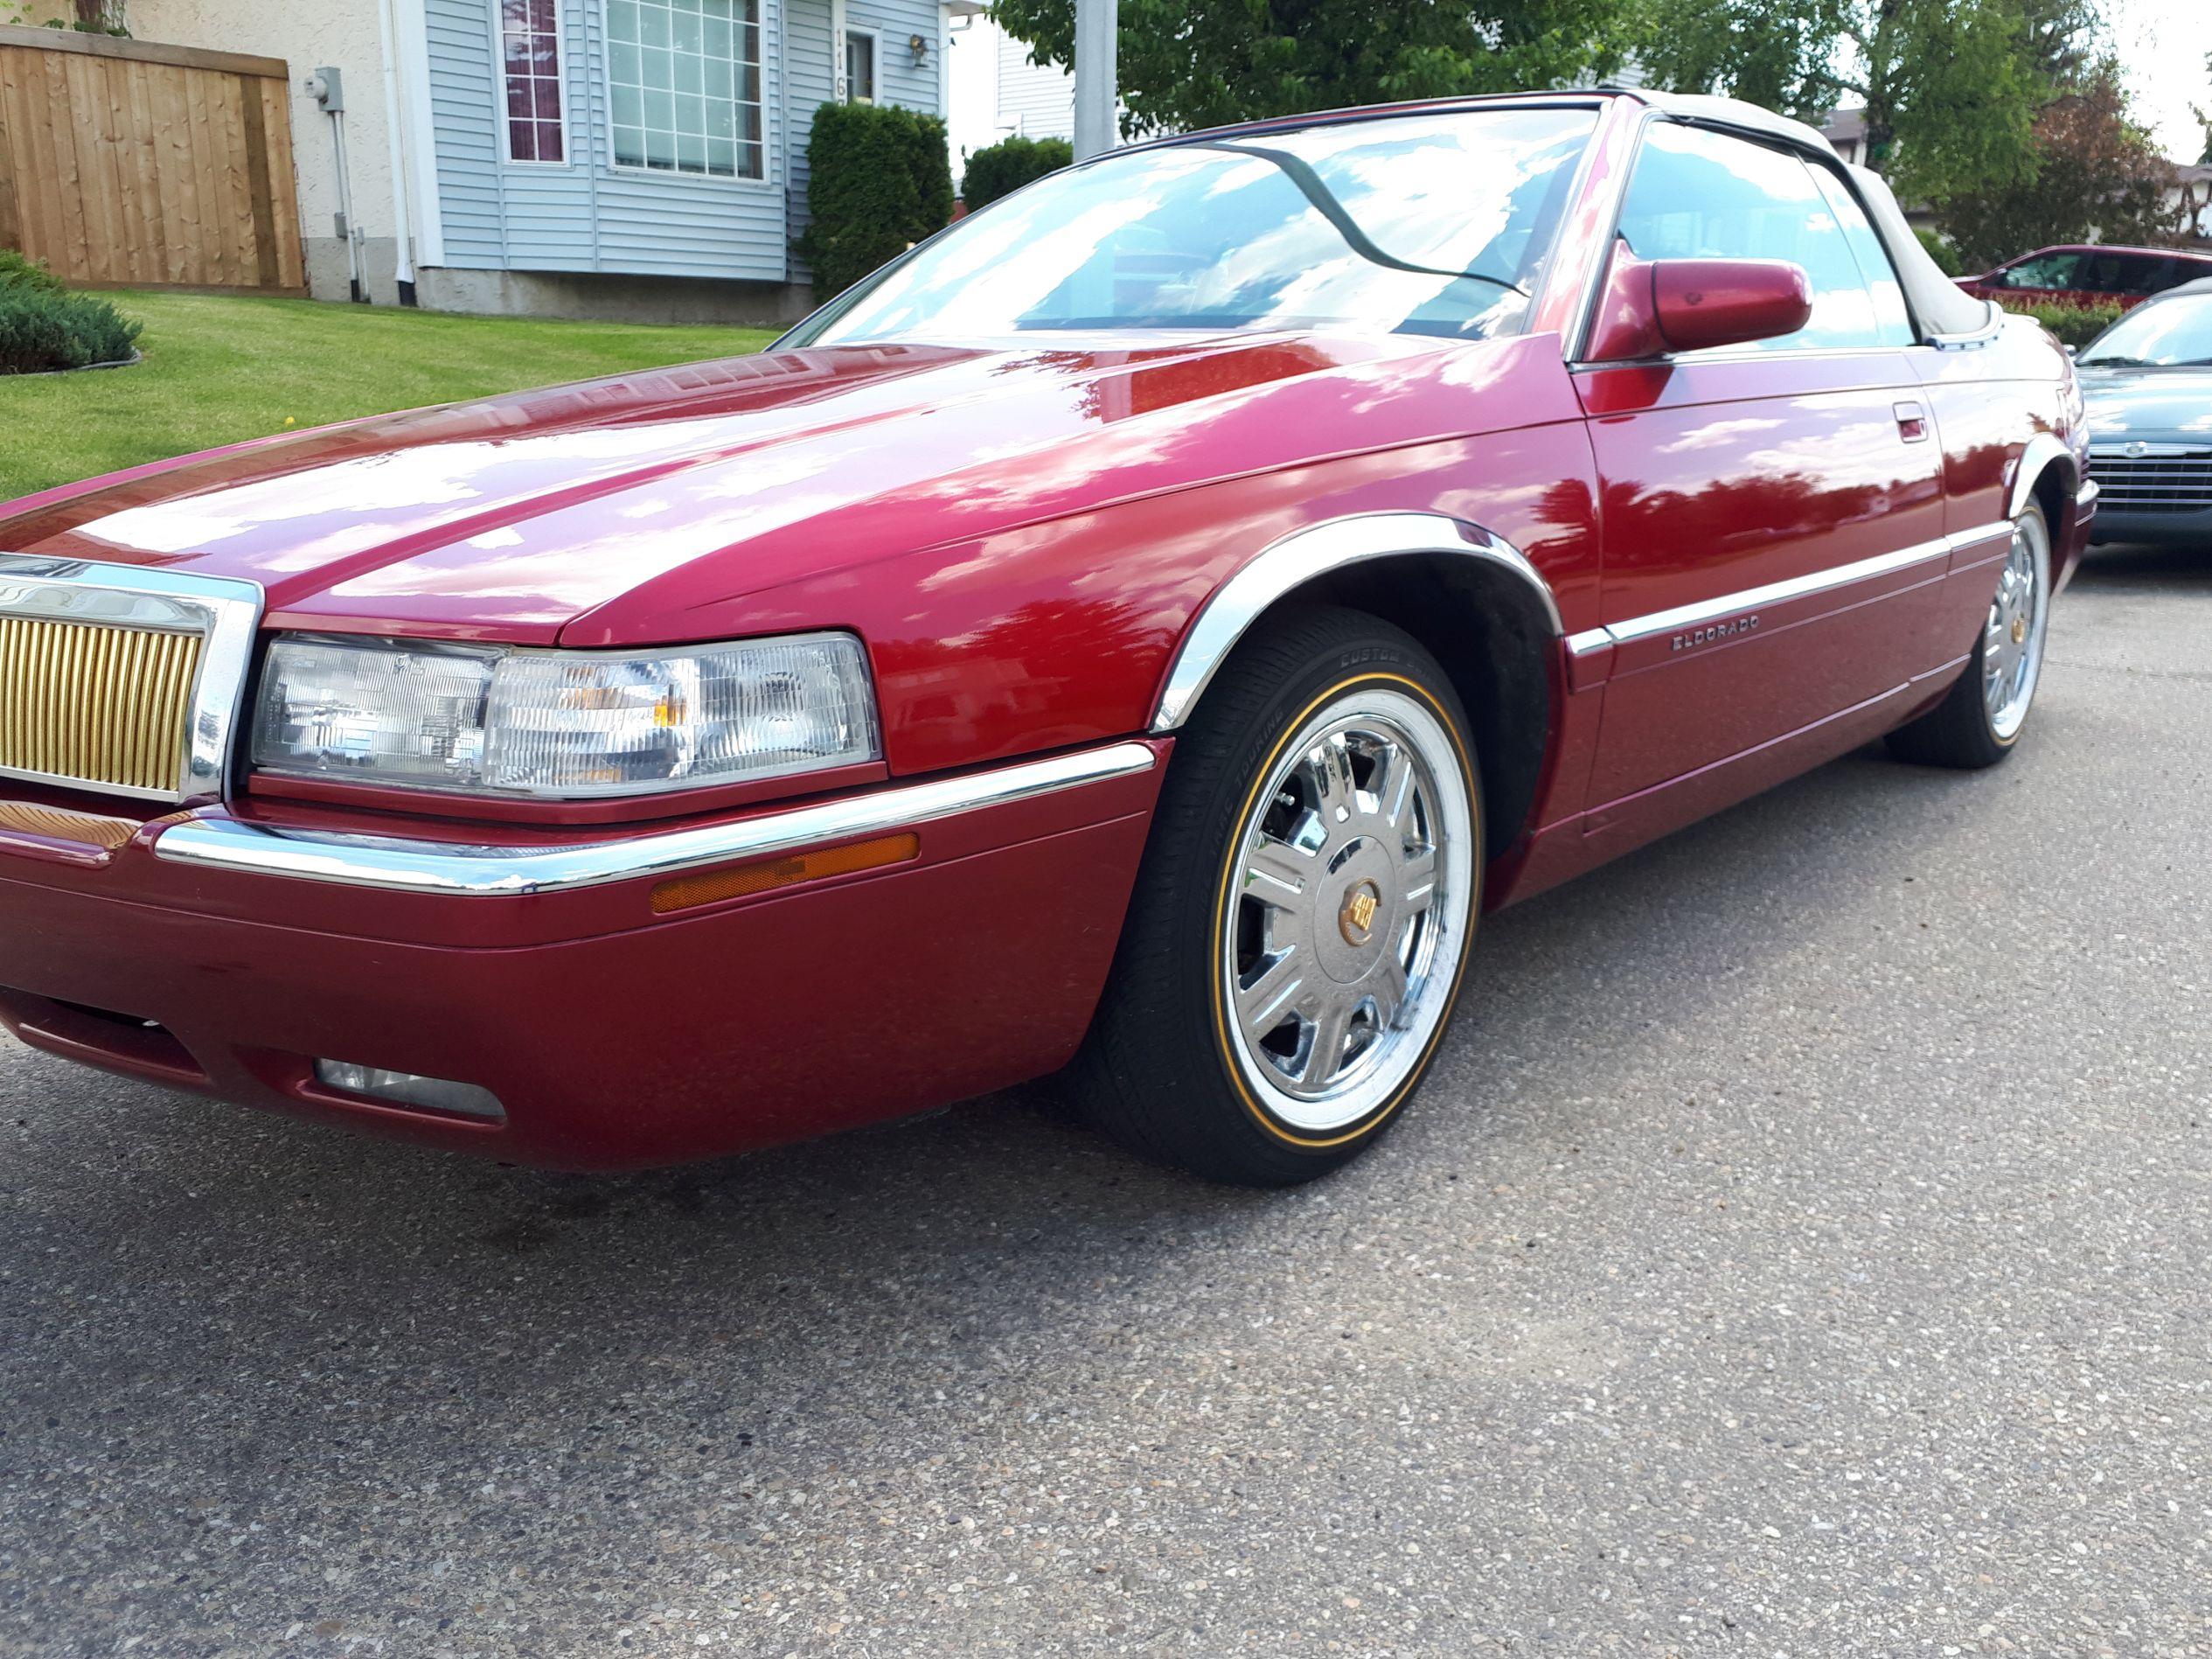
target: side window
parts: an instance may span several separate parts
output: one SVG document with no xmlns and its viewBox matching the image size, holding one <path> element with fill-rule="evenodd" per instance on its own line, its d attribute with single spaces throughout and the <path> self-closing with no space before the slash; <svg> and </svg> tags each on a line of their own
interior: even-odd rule
<svg viewBox="0 0 2212 1659">
<path fill-rule="evenodd" d="M 1893 262 L 1868 217 L 1843 179 L 1821 165 L 1806 164 L 1834 215 L 1857 261 L 1874 304 L 1877 329 L 1883 345 L 1913 345 L 1917 338 Z"/>
<path fill-rule="evenodd" d="M 2174 284 L 2172 259 L 2151 255 L 2125 255 L 2121 258 L 2118 276 L 2118 291 L 2131 295 L 2149 295 L 2157 293 Z"/>
<path fill-rule="evenodd" d="M 1639 258 L 1751 258 L 1787 260 L 1806 269 L 1813 292 L 1812 317 L 1805 330 L 1749 348 L 1763 351 L 1875 346 L 1885 343 L 1872 295 L 1838 217 L 1805 164 L 1794 156 L 1736 138 L 1671 123 L 1658 123 L 1648 129 L 1624 204 L 1619 232 Z"/>
<path fill-rule="evenodd" d="M 1998 284 L 2008 289 L 2063 289 L 2076 286 L 2076 278 L 2082 257 L 2076 253 L 2062 253 L 2037 256 L 2022 261 L 2000 273 Z"/>
<path fill-rule="evenodd" d="M 2108 253 L 2094 252 L 2081 256 L 2079 267 L 2071 286 L 2078 289 L 2100 293 L 2123 292 L 2124 262 L 2122 256 Z"/>
</svg>

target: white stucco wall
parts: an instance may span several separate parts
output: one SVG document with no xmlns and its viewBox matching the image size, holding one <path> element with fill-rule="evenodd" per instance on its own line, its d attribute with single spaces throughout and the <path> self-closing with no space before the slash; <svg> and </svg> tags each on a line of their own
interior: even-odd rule
<svg viewBox="0 0 2212 1659">
<path fill-rule="evenodd" d="M 290 68 L 291 134 L 311 290 L 319 298 L 344 299 L 347 292 L 345 254 L 334 224 L 339 201 L 330 118 L 319 109 L 303 85 L 310 72 L 327 64 L 343 72 L 348 169 L 356 220 L 368 245 L 365 273 L 372 296 L 381 302 L 393 298 L 395 220 L 378 0 L 129 0 L 129 27 L 137 39 L 285 59 Z"/>
</svg>

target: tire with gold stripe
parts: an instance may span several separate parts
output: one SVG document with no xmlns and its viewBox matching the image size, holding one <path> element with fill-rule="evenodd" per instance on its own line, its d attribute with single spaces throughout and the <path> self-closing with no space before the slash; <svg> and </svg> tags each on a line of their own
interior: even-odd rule
<svg viewBox="0 0 2212 1659">
<path fill-rule="evenodd" d="M 1140 1154 L 1221 1181 L 1269 1187 L 1309 1180 L 1346 1161 L 1382 1134 L 1419 1085 L 1442 1038 L 1463 976 L 1480 899 L 1485 833 L 1469 725 L 1445 673 L 1412 638 L 1360 611 L 1314 606 L 1264 618 L 1222 666 L 1179 735 L 1108 988 L 1076 1073 L 1094 1122 Z"/>
</svg>

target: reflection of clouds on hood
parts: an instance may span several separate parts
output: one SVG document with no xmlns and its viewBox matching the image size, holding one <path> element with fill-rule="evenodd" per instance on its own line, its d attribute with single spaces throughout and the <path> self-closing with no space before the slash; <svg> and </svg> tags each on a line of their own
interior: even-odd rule
<svg viewBox="0 0 2212 1659">
<path fill-rule="evenodd" d="M 295 526 L 295 539 L 265 566 L 271 571 L 307 570 L 338 556 L 371 548 L 412 524 L 428 525 L 521 499 L 553 488 L 582 484 L 671 449 L 672 428 L 664 425 L 569 430 L 540 436 L 428 444 L 381 452 L 127 509 L 87 522 L 78 533 L 149 552 L 171 554 L 215 551 L 239 537 L 264 537 L 273 527 Z"/>
</svg>

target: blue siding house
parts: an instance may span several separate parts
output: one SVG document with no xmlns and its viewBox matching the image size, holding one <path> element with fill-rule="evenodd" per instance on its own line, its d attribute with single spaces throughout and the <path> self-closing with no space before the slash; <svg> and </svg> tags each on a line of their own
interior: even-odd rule
<svg viewBox="0 0 2212 1659">
<path fill-rule="evenodd" d="M 479 299 L 465 309 L 553 310 L 581 289 L 545 277 L 670 278 L 750 286 L 750 294 L 691 295 L 692 305 L 789 316 L 804 303 L 787 289 L 806 280 L 790 245 L 805 226 L 806 143 L 816 108 L 845 96 L 942 112 L 946 22 L 939 0 L 423 0 L 423 75 L 435 194 L 417 238 L 418 285 L 447 289 L 427 301 Z M 640 309 L 655 310 L 652 288 L 629 284 Z M 606 301 L 621 291 L 596 283 Z"/>
<path fill-rule="evenodd" d="M 421 303 L 440 309 L 664 320 L 788 321 L 808 307 L 807 274 L 790 246 L 806 226 L 806 143 L 817 108 L 848 98 L 944 113 L 949 17 L 975 12 L 974 0 L 132 0 L 131 24 L 141 39 L 282 57 L 290 71 L 292 136 L 310 289 L 318 297 Z"/>
</svg>

